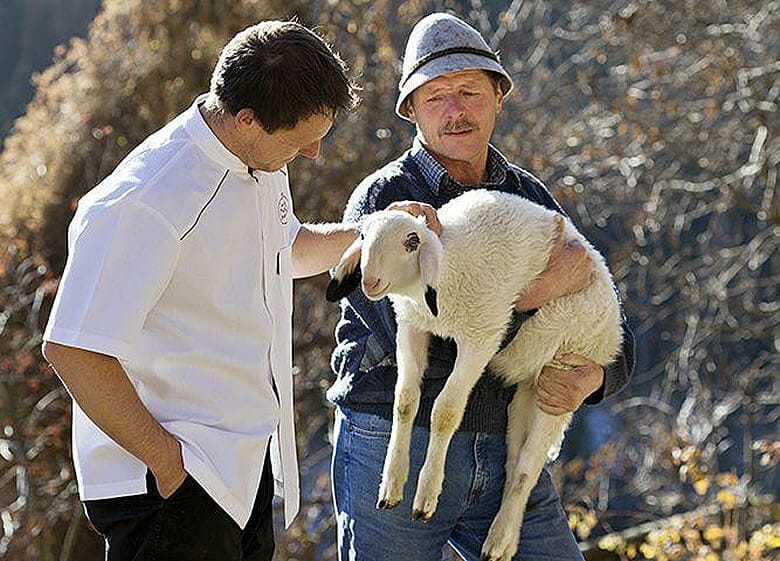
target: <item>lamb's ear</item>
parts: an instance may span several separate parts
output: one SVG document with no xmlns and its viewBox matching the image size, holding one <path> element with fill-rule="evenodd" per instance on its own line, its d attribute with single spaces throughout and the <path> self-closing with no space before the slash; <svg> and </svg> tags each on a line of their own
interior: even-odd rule
<svg viewBox="0 0 780 561">
<path fill-rule="evenodd" d="M 360 267 L 362 244 L 362 238 L 357 238 L 344 253 L 335 269 L 334 276 L 329 283 L 326 292 L 326 299 L 331 302 L 335 302 L 347 296 L 360 286 L 362 276 Z"/>
<path fill-rule="evenodd" d="M 436 290 L 439 284 L 440 267 L 443 256 L 443 247 L 440 240 L 436 234 L 426 228 L 426 238 L 420 250 L 419 263 L 420 267 L 421 279 L 426 288 L 425 297 L 426 302 L 431 312 L 435 317 L 439 314 Z"/>
</svg>

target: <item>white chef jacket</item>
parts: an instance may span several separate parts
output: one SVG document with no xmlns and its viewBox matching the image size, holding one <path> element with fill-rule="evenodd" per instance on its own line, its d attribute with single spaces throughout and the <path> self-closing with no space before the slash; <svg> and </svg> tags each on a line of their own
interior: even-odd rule
<svg viewBox="0 0 780 561">
<path fill-rule="evenodd" d="M 285 520 L 289 525 L 300 505 L 293 411 L 291 321 L 292 309 L 291 246 L 301 225 L 293 213 L 286 168 L 276 173 L 252 172 L 214 136 L 198 110 L 202 96 L 187 110 L 142 143 L 107 178 L 81 199 L 68 231 L 69 257 L 43 339 L 116 357 L 152 415 L 181 442 L 185 469 L 242 528 L 247 524 L 259 486 L 266 448 L 271 437 L 271 457 L 277 492 L 285 497 Z M 147 467 L 104 434 L 74 402 L 73 428 L 74 460 L 81 499 L 90 500 L 145 493 Z"/>
</svg>

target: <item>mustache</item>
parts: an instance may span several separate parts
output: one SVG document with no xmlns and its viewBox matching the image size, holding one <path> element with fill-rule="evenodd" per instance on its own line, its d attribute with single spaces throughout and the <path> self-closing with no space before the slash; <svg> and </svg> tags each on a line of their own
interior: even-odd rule
<svg viewBox="0 0 780 561">
<path fill-rule="evenodd" d="M 461 119 L 454 122 L 445 125 L 441 130 L 442 134 L 452 133 L 456 133 L 469 131 L 478 129 L 476 125 L 467 119 Z"/>
</svg>

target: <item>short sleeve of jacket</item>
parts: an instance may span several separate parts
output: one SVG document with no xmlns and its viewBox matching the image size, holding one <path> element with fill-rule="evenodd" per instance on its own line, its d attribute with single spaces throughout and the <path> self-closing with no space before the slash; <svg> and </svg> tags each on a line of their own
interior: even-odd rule
<svg viewBox="0 0 780 561">
<path fill-rule="evenodd" d="M 77 213 L 69 228 L 68 238 L 69 256 L 44 336 L 44 340 L 127 359 L 134 342 L 142 329 L 148 314 L 170 281 L 179 256 L 179 236 L 171 224 L 155 210 L 141 203 L 122 201 L 109 206 L 92 207 L 82 214 Z"/>
</svg>

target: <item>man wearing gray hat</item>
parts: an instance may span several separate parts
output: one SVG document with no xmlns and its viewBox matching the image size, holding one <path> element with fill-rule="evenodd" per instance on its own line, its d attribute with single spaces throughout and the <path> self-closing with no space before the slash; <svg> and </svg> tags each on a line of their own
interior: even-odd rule
<svg viewBox="0 0 780 561">
<path fill-rule="evenodd" d="M 502 499 L 506 453 L 507 407 L 514 393 L 488 371 L 472 390 L 463 420 L 449 447 L 443 488 L 435 516 L 425 524 L 412 519 L 412 501 L 417 478 L 425 456 L 432 405 L 453 367 L 457 351 L 453 341 L 432 337 L 410 449 L 410 469 L 402 503 L 392 510 L 377 509 L 377 496 L 392 423 L 392 411 L 397 370 L 395 360 L 396 322 L 388 299 L 372 303 L 358 290 L 342 301 L 332 365 L 337 378 L 327 395 L 337 406 L 334 434 L 333 480 L 340 559 L 374 560 L 438 561 L 447 542 L 466 560 L 480 560 L 482 546 Z M 396 113 L 416 126 L 417 136 L 408 151 L 361 182 L 350 198 L 343 221 L 353 222 L 398 200 L 424 201 L 437 208 L 471 188 L 484 188 L 517 194 L 559 212 L 564 213 L 540 181 L 526 171 L 508 162 L 489 142 L 505 96 L 512 90 L 512 80 L 479 33 L 460 19 L 446 14 L 432 14 L 422 19 L 412 30 L 407 43 Z M 583 403 L 595 404 L 623 388 L 633 369 L 633 336 L 626 326 L 622 355 L 611 365 L 599 365 L 575 354 L 563 357 L 571 370 L 545 368 L 538 381 L 540 408 L 553 415 L 574 411 Z M 545 468 L 528 502 L 517 558 L 525 561 L 582 560 L 549 474 Z M 544 303 L 588 286 L 592 266 L 581 246 L 567 247 L 560 242 L 553 252 L 546 271 L 518 301 L 505 341 L 515 336 L 524 319 Z"/>
</svg>

